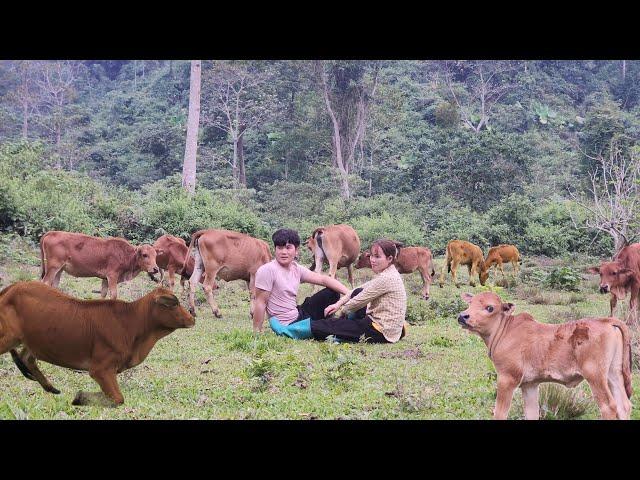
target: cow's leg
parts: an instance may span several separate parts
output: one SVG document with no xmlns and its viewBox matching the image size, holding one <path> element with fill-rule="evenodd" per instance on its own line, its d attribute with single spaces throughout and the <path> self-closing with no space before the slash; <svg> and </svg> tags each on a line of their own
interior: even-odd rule
<svg viewBox="0 0 640 480">
<path fill-rule="evenodd" d="M 218 318 L 222 317 L 219 307 L 215 301 L 214 294 L 214 290 L 218 288 L 218 287 L 215 281 L 218 272 L 223 266 L 215 266 L 212 270 L 208 272 L 203 283 L 203 287 L 208 303 L 212 310 L 213 315 Z"/>
<path fill-rule="evenodd" d="M 591 389 L 595 399 L 598 404 L 601 414 L 602 419 L 617 419 L 617 408 L 615 399 L 608 385 L 607 372 L 599 371 L 603 366 L 594 364 L 593 368 L 595 371 L 588 371 L 583 373 L 584 378 L 588 383 Z"/>
<path fill-rule="evenodd" d="M 494 419 L 499 420 L 507 419 L 508 413 L 511 405 L 513 394 L 518 382 L 509 376 L 500 376 L 499 374 L 497 385 L 497 394 L 494 412 Z"/>
<path fill-rule="evenodd" d="M 115 369 L 91 369 L 89 372 L 90 376 L 98 383 L 103 393 L 108 399 L 106 403 L 99 395 L 82 392 L 78 392 L 72 403 L 74 405 L 86 405 L 96 403 L 103 406 L 116 406 L 124 403 L 124 398 L 118 386 Z"/>
<path fill-rule="evenodd" d="M 158 281 L 159 285 L 164 286 L 164 269 L 158 267 L 159 273 L 159 279 Z"/>
<path fill-rule="evenodd" d="M 53 280 L 53 282 L 52 286 L 56 288 L 58 288 L 61 278 L 62 272 L 63 274 L 63 269 L 61 268 L 56 274 Z"/>
<path fill-rule="evenodd" d="M 45 268 L 46 272 L 42 280 L 46 284 L 51 285 L 49 286 L 54 286 L 54 282 L 56 281 L 56 277 L 58 277 L 58 283 L 59 281 L 59 275 L 63 269 L 64 264 L 56 265 L 52 265 L 50 262 Z"/>
<path fill-rule="evenodd" d="M 630 411 L 630 403 L 626 395 L 622 373 L 620 370 L 616 372 L 613 367 L 613 362 L 608 375 L 608 386 L 615 400 L 617 417 L 619 419 L 624 420 L 628 419 L 628 414 Z M 629 411 L 627 410 L 627 406 L 629 407 Z"/>
<path fill-rule="evenodd" d="M 438 283 L 439 283 L 439 287 L 442 288 L 444 284 L 446 275 L 447 269 L 450 265 L 450 261 L 449 263 L 446 257 L 442 267 L 441 272 Z"/>
<path fill-rule="evenodd" d="M 250 274 L 250 279 L 247 283 L 247 285 L 250 295 L 250 318 L 253 319 L 254 309 L 254 304 L 256 295 L 255 288 L 255 273 L 251 273 L 253 274 Z"/>
<path fill-rule="evenodd" d="M 456 277 L 457 275 L 458 261 L 457 263 L 454 259 L 451 263 L 451 272 L 452 280 L 456 287 L 459 288 L 460 286 L 458 282 Z"/>
<path fill-rule="evenodd" d="M 522 385 L 521 388 L 524 405 L 525 419 L 530 420 L 539 420 L 539 391 L 538 384 L 530 384 L 528 385 Z"/>
<path fill-rule="evenodd" d="M 505 275 L 502 261 L 498 261 L 497 266 L 499 269 L 502 275 L 503 280 L 505 276 Z"/>
<path fill-rule="evenodd" d="M 169 288 L 172 292 L 174 290 L 175 280 L 175 271 L 173 267 L 174 266 L 169 266 L 168 270 L 168 276 L 169 280 L 168 281 Z"/>
<path fill-rule="evenodd" d="M 354 265 L 350 264 L 347 266 L 348 276 L 348 280 L 352 290 L 354 288 L 353 275 L 353 266 Z"/>
<path fill-rule="evenodd" d="M 107 277 L 108 289 L 109 294 L 110 298 L 114 300 L 117 299 L 117 276 L 109 276 L 111 277 Z"/>
<path fill-rule="evenodd" d="M 189 311 L 192 316 L 196 317 L 195 304 L 195 292 L 197 287 L 200 282 L 201 277 L 204 270 L 204 266 L 202 258 L 199 251 L 197 245 L 194 249 L 194 269 L 190 278 L 189 281 L 190 286 L 189 291 Z"/>
<path fill-rule="evenodd" d="M 101 290 L 101 296 L 102 298 L 106 298 L 108 291 L 108 283 L 107 279 L 102 279 Z"/>
<path fill-rule="evenodd" d="M 432 282 L 432 281 L 431 277 L 428 272 L 421 268 L 417 268 L 421 276 L 423 283 L 423 287 L 421 291 L 421 294 L 424 300 L 428 300 L 430 295 L 430 286 Z"/>
<path fill-rule="evenodd" d="M 629 312 L 629 316 L 633 321 L 637 321 L 638 317 L 638 303 L 639 297 L 640 295 L 636 294 L 636 292 L 632 291 L 630 295 Z"/>
<path fill-rule="evenodd" d="M 610 295 L 610 316 L 613 317 L 615 316 L 616 312 L 617 301 L 617 297 L 612 293 Z"/>
<path fill-rule="evenodd" d="M 519 265 L 517 260 L 513 260 L 512 262 L 514 273 L 515 276 L 517 277 L 519 273 Z"/>
<path fill-rule="evenodd" d="M 36 359 L 28 348 L 24 347 L 21 352 L 17 355 L 18 359 L 14 357 L 14 362 L 17 364 L 20 360 L 23 364 L 33 376 L 33 379 L 39 383 L 45 391 L 56 394 L 61 392 L 53 386 L 38 367 Z"/>
<path fill-rule="evenodd" d="M 475 281 L 475 277 L 479 275 L 477 271 L 478 263 L 474 263 L 469 266 L 469 285 L 475 287 L 476 285 Z"/>
</svg>

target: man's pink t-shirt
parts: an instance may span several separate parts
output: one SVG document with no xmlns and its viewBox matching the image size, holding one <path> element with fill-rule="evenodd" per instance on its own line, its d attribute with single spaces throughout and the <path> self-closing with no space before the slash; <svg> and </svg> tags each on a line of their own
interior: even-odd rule
<svg viewBox="0 0 640 480">
<path fill-rule="evenodd" d="M 297 294 L 300 283 L 307 280 L 307 274 L 312 273 L 309 269 L 300 265 L 295 261 L 291 263 L 288 269 L 283 267 L 275 259 L 263 265 L 257 270 L 255 280 L 255 287 L 267 291 L 271 292 L 266 308 L 267 312 L 270 317 L 276 317 L 281 323 L 286 325 L 296 320 L 298 316 L 297 303 Z"/>
</svg>

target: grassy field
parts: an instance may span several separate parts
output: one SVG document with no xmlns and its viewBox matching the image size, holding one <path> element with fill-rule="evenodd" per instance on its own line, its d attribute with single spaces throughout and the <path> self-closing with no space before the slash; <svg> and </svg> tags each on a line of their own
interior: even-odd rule
<svg viewBox="0 0 640 480">
<path fill-rule="evenodd" d="M 481 339 L 460 329 L 455 318 L 466 305 L 458 298 L 461 291 L 478 292 L 484 288 L 464 286 L 459 289 L 449 283 L 441 290 L 434 284 L 430 301 L 419 300 L 420 281 L 418 273 L 404 276 L 409 298 L 408 320 L 411 324 L 406 338 L 393 345 L 339 344 L 311 341 L 296 341 L 275 336 L 266 325 L 266 333 L 254 337 L 248 313 L 249 297 L 244 282 L 222 283 L 217 295 L 224 317 L 216 320 L 201 294 L 196 327 L 177 331 L 158 342 L 143 364 L 118 376 L 126 404 L 117 408 L 73 407 L 71 401 L 78 390 L 97 391 L 99 386 L 87 375 L 40 362 L 41 370 L 62 393 L 58 396 L 44 392 L 38 384 L 23 377 L 7 354 L 0 356 L 0 419 L 426 419 L 490 419 L 495 397 L 497 376 Z M 556 265 L 571 265 L 577 270 L 591 263 L 588 259 L 542 260 L 525 259 L 521 278 L 508 288 L 495 287 L 496 275 L 490 275 L 489 284 L 503 299 L 516 303 L 516 313 L 528 311 L 539 321 L 558 323 L 587 316 L 608 315 L 608 296 L 597 293 L 597 277 L 585 275 L 578 292 L 553 291 L 539 287 L 539 279 Z M 40 278 L 38 250 L 15 238 L 0 235 L 0 277 L 4 286 L 15 281 Z M 595 419 L 600 415 L 585 381 L 571 392 L 561 387 L 544 392 L 543 414 L 550 418 Z M 80 298 L 99 298 L 100 279 L 78 279 L 62 274 L 61 289 Z M 119 285 L 120 299 L 137 299 L 156 286 L 142 274 L 133 281 Z M 518 389 L 509 418 L 523 418 L 521 396 Z M 357 271 L 358 284 L 373 275 L 369 269 Z M 310 285 L 301 285 L 300 300 L 311 293 Z M 636 369 L 632 385 L 637 392 L 640 386 Z M 640 419 L 640 408 L 633 408 L 631 418 Z M 466 269 L 458 271 L 460 279 L 467 281 Z M 571 409 L 560 404 L 571 400 Z M 436 259 L 438 269 L 443 259 Z"/>
</svg>

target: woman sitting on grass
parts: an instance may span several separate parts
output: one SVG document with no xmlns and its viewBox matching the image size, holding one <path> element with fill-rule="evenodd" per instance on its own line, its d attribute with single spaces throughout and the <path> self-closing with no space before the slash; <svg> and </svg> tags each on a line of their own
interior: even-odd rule
<svg viewBox="0 0 640 480">
<path fill-rule="evenodd" d="M 407 297 L 403 281 L 393 262 L 397 256 L 398 250 L 395 243 L 386 239 L 379 239 L 372 243 L 370 260 L 372 269 L 376 275 L 373 279 L 343 297 L 337 302 L 326 307 L 324 313 L 327 318 L 302 320 L 306 323 L 297 322 L 289 326 L 276 321 L 269 322 L 276 334 L 288 336 L 292 338 L 313 338 L 323 340 L 332 335 L 339 341 L 357 342 L 362 339 L 367 342 L 380 343 L 395 343 L 405 335 L 404 327 L 407 301 Z"/>
</svg>

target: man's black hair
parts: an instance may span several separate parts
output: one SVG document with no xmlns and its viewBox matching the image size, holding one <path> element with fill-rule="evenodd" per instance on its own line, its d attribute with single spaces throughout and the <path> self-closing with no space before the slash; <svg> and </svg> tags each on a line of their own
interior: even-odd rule
<svg viewBox="0 0 640 480">
<path fill-rule="evenodd" d="M 296 247 L 296 248 L 300 246 L 300 238 L 298 233 L 296 230 L 288 229 L 279 229 L 272 235 L 272 239 L 275 246 L 285 246 L 288 242 Z"/>
</svg>

